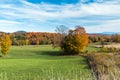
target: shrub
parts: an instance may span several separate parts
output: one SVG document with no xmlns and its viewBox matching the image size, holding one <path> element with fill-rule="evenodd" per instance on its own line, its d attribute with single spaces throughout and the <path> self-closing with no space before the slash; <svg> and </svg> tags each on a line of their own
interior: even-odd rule
<svg viewBox="0 0 120 80">
<path fill-rule="evenodd" d="M 78 27 L 74 30 L 70 30 L 68 35 L 64 38 L 61 44 L 61 49 L 67 53 L 65 54 L 73 54 L 71 55 L 82 53 L 85 47 L 87 46 L 88 42 L 88 37 L 83 27 Z"/>
<path fill-rule="evenodd" d="M 119 52 L 120 50 L 119 48 L 111 47 L 103 47 L 102 50 L 102 52 L 113 52 L 111 53 L 115 52 Z"/>
<path fill-rule="evenodd" d="M 108 52 L 108 48 L 106 47 L 102 47 L 102 51 L 104 52 Z"/>
<path fill-rule="evenodd" d="M 116 48 L 112 47 L 108 48 L 110 49 L 110 52 L 115 52 L 116 50 Z"/>
</svg>

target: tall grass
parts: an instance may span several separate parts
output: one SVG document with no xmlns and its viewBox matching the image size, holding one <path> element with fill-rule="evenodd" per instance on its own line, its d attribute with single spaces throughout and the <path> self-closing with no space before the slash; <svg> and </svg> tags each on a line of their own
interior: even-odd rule
<svg viewBox="0 0 120 80">
<path fill-rule="evenodd" d="M 52 70 L 42 70 L 40 73 L 33 76 L 32 73 L 24 73 L 18 74 L 20 73 L 14 73 L 0 72 L 0 80 L 95 80 L 95 76 L 90 73 L 89 74 L 85 73 L 82 71 L 75 70 L 73 71 L 74 70 L 67 71 L 63 73 L 62 71 L 57 71 L 50 69 Z"/>
<path fill-rule="evenodd" d="M 97 80 L 120 80 L 120 69 L 118 65 L 117 60 L 119 59 L 120 62 L 120 58 L 119 57 L 116 61 L 116 56 L 120 56 L 118 55 L 114 55 L 113 53 L 107 54 L 103 53 L 105 54 L 99 53 L 95 53 L 93 54 L 89 54 L 88 57 L 89 64 L 91 67 L 91 68 L 96 76 L 97 78 Z"/>
</svg>

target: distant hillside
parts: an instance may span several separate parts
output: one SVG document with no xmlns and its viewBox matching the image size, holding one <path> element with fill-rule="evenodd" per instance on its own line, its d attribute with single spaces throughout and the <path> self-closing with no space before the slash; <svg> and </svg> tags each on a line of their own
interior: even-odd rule
<svg viewBox="0 0 120 80">
<path fill-rule="evenodd" d="M 100 34 L 111 34 L 109 35 L 116 34 L 120 34 L 120 32 L 103 32 Z"/>
<path fill-rule="evenodd" d="M 6 33 L 1 31 L 0 31 L 0 33 Z"/>
<path fill-rule="evenodd" d="M 88 33 L 91 35 L 111 35 L 116 34 L 120 34 L 120 32 L 102 32 L 100 33 Z"/>
<path fill-rule="evenodd" d="M 14 32 L 15 33 L 28 33 L 25 31 L 21 31 L 23 30 Z"/>
</svg>

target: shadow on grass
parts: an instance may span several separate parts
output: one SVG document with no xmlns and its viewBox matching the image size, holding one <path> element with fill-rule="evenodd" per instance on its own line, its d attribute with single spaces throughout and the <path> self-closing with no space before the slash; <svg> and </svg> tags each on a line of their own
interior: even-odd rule
<svg viewBox="0 0 120 80">
<path fill-rule="evenodd" d="M 79 64 L 80 64 L 84 65 L 84 69 L 90 69 L 90 67 L 89 67 L 87 59 L 84 57 L 83 58 L 85 59 L 81 60 L 80 60 Z M 82 57 L 82 56 L 81 55 L 81 57 Z M 86 66 L 86 64 L 87 64 L 87 65 Z"/>
<path fill-rule="evenodd" d="M 9 56 L 5 55 L 0 54 L 0 58 L 7 58 Z"/>
<path fill-rule="evenodd" d="M 0 58 L 4 56 L 0 55 Z"/>
<path fill-rule="evenodd" d="M 34 51 L 34 53 L 36 53 L 38 55 L 43 55 L 56 56 L 61 56 L 59 55 L 63 52 L 61 51 Z"/>
</svg>

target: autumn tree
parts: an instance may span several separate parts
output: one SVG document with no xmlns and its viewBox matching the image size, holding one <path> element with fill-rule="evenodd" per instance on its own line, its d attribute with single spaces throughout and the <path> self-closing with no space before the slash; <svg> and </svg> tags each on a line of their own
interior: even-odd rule
<svg viewBox="0 0 120 80">
<path fill-rule="evenodd" d="M 2 35 L 1 42 L 1 51 L 4 56 L 8 53 L 9 48 L 11 45 L 11 41 L 9 35 L 4 35 L 3 37 Z"/>
<path fill-rule="evenodd" d="M 112 38 L 113 42 L 120 43 L 120 35 L 119 34 L 115 34 L 111 36 L 113 37 Z"/>
<path fill-rule="evenodd" d="M 84 28 L 79 26 L 77 26 L 75 30 L 70 30 L 68 35 L 63 39 L 61 46 L 62 50 L 64 50 L 68 55 L 71 54 L 78 54 L 84 51 L 84 48 L 87 46 L 88 42 L 88 37 Z"/>
</svg>

